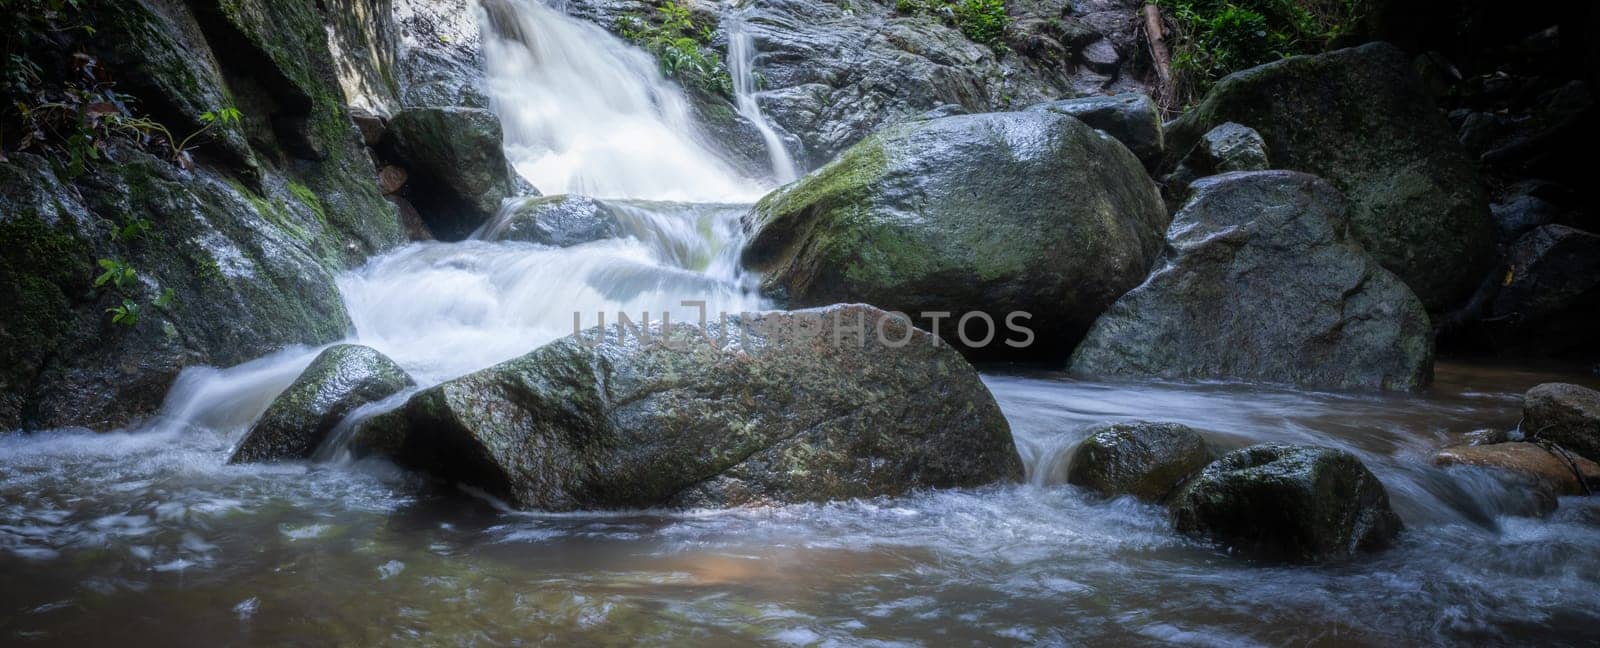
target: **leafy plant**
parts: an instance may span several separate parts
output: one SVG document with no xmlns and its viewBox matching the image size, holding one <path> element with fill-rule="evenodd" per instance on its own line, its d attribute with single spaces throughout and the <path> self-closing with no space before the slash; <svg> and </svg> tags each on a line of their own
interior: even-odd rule
<svg viewBox="0 0 1600 648">
<path fill-rule="evenodd" d="M 1182 103 L 1189 103 L 1209 90 L 1216 81 L 1230 73 L 1292 55 L 1318 53 L 1358 31 L 1372 9 L 1373 0 L 1155 0 L 1175 27 L 1172 65 Z"/>
<path fill-rule="evenodd" d="M 732 77 L 723 59 L 710 45 L 715 32 L 712 26 L 696 24 L 692 11 L 676 0 L 666 0 L 657 9 L 653 19 L 636 14 L 625 15 L 618 20 L 618 31 L 626 39 L 642 47 L 655 56 L 663 74 L 708 93 L 732 97 L 734 92 Z"/>
<path fill-rule="evenodd" d="M 126 290 L 136 285 L 137 273 L 131 266 L 119 259 L 102 258 L 97 261 L 99 266 L 103 271 L 94 281 L 94 287 L 101 287 L 110 284 L 119 290 Z"/>
<path fill-rule="evenodd" d="M 960 30 L 969 40 L 999 50 L 1004 49 L 1004 33 L 1011 20 L 1006 12 L 1005 0 L 896 0 L 895 8 L 897 12 L 910 15 L 927 15 L 936 17 Z"/>
<path fill-rule="evenodd" d="M 130 327 L 137 324 L 141 310 L 141 306 L 133 300 L 125 297 L 120 304 L 106 309 L 107 312 L 112 314 L 112 322 L 118 324 Z"/>
</svg>

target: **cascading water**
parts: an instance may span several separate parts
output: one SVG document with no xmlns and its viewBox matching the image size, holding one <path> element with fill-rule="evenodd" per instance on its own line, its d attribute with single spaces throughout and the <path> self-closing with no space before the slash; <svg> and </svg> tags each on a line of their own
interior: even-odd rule
<svg viewBox="0 0 1600 648">
<path fill-rule="evenodd" d="M 756 51 L 753 37 L 748 30 L 743 10 L 734 10 L 725 22 L 728 42 L 728 58 L 731 69 L 738 112 L 752 123 L 761 135 L 767 150 L 774 177 L 778 183 L 785 184 L 794 181 L 798 176 L 794 163 L 783 141 L 775 129 L 762 112 L 757 102 L 758 78 L 754 68 Z"/>
<path fill-rule="evenodd" d="M 546 194 L 576 193 L 596 197 L 688 201 L 732 202 L 751 201 L 763 194 L 763 187 L 740 177 L 698 138 L 687 98 L 662 76 L 653 57 L 592 24 L 574 19 L 532 0 L 483 0 L 488 89 L 493 106 L 502 119 L 507 155 L 519 173 Z"/>
</svg>

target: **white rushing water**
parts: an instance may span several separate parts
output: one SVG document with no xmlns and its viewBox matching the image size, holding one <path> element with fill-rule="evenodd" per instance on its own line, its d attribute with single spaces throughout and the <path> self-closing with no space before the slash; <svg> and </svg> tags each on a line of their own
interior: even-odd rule
<svg viewBox="0 0 1600 648">
<path fill-rule="evenodd" d="M 766 119 L 757 102 L 758 78 L 754 68 L 756 50 L 753 37 L 748 31 L 744 11 L 733 11 L 725 23 L 728 41 L 728 62 L 731 70 L 738 112 L 752 123 L 761 135 L 767 150 L 774 178 L 779 184 L 786 184 L 798 178 L 796 167 L 783 141 L 772 124 Z"/>
<path fill-rule="evenodd" d="M 652 56 L 590 23 L 577 20 L 532 0 L 484 0 L 484 35 L 488 88 L 494 109 L 502 118 L 507 156 L 519 172 L 545 194 L 577 193 L 596 197 L 713 202 L 747 202 L 759 197 L 765 188 L 739 176 L 697 136 L 688 101 L 680 89 L 664 79 Z"/>
</svg>

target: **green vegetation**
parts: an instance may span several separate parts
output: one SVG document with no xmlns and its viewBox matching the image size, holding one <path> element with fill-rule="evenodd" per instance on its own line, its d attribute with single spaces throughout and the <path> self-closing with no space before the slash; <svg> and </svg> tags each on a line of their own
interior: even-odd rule
<svg viewBox="0 0 1600 648">
<path fill-rule="evenodd" d="M 896 10 L 902 14 L 936 16 L 960 30 L 966 37 L 974 42 L 988 46 L 998 51 L 1004 49 L 1004 32 L 1010 21 L 1007 14 L 1004 0 L 896 0 Z"/>
<path fill-rule="evenodd" d="M 1176 31 L 1172 38 L 1173 71 L 1180 104 L 1187 105 L 1206 93 L 1216 81 L 1230 73 L 1288 56 L 1320 53 L 1336 43 L 1357 33 L 1372 10 L 1373 0 L 1155 0 Z"/>
<path fill-rule="evenodd" d="M 734 90 L 731 74 L 721 56 L 710 45 L 714 32 L 714 25 L 697 23 L 694 16 L 686 6 L 674 0 L 666 0 L 658 6 L 654 18 L 632 14 L 621 17 L 618 22 L 618 30 L 621 36 L 645 49 L 655 56 L 663 74 L 677 80 L 684 85 L 709 93 L 732 98 Z"/>
</svg>

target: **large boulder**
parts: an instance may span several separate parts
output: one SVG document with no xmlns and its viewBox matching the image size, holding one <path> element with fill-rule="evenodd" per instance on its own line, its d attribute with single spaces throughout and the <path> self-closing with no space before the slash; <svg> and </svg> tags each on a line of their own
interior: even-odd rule
<svg viewBox="0 0 1600 648">
<path fill-rule="evenodd" d="M 1168 150 L 1182 157 L 1209 131 L 1228 121 L 1256 129 L 1266 141 L 1271 162 L 1278 168 L 1302 171 L 1327 179 L 1351 201 L 1350 227 L 1358 241 L 1384 266 L 1403 279 L 1432 312 L 1452 307 L 1470 295 L 1493 262 L 1493 232 L 1485 197 L 1471 161 L 1462 151 L 1447 122 L 1422 87 L 1407 55 L 1391 45 L 1377 43 L 1315 56 L 1293 57 L 1236 73 L 1223 79 L 1199 104 L 1167 128 Z"/>
<path fill-rule="evenodd" d="M 499 118 L 487 109 L 460 107 L 408 108 L 395 115 L 390 123 L 391 149 L 394 158 L 403 162 L 409 171 L 410 199 L 439 238 L 446 240 L 462 240 L 498 212 L 503 200 L 517 194 L 517 184 L 502 147 L 502 133 Z"/>
<path fill-rule="evenodd" d="M 994 327 L 988 329 L 976 318 L 967 322 L 968 339 L 979 343 L 991 329 L 999 331 L 985 347 L 960 342 L 955 317 L 937 331 L 977 358 L 1063 358 L 1097 316 L 1117 297 L 1140 282 L 1158 254 L 1166 218 L 1157 188 L 1127 148 L 1076 119 L 1046 111 L 963 115 L 901 124 L 867 139 L 824 168 L 760 200 L 747 220 L 754 232 L 742 260 L 763 274 L 763 290 L 797 307 L 860 301 L 919 317 L 922 312 L 985 313 Z M 1032 314 L 1014 322 L 1035 332 L 1031 347 L 1015 348 L 1002 342 L 1025 342 L 1003 326 L 1014 311 Z"/>
<path fill-rule="evenodd" d="M 1535 386 L 1525 394 L 1521 429 L 1526 437 L 1556 444 L 1592 461 L 1600 461 L 1600 392 L 1577 385 L 1562 383 L 1549 383 Z"/>
<path fill-rule="evenodd" d="M 1209 465 L 1174 497 L 1170 505 L 1175 525 L 1180 532 L 1220 542 L 1232 550 L 1254 558 L 1309 563 L 1350 557 L 1357 552 L 1384 548 L 1402 529 L 1401 521 L 1391 508 L 1385 487 L 1353 454 L 1339 450 L 1265 443 L 1238 450 Z"/>
<path fill-rule="evenodd" d="M 368 420 L 355 435 L 355 453 L 389 455 L 399 462 L 477 488 L 520 507 L 554 510 L 672 506 L 725 506 L 764 502 L 816 501 L 898 494 L 919 488 L 963 487 L 1019 478 L 1023 471 L 1005 419 L 973 368 L 949 346 L 879 310 L 860 304 L 815 310 L 732 317 L 703 329 L 687 324 L 652 324 L 646 331 L 594 329 L 553 342 L 522 357 L 419 392 L 400 409 Z"/>
<path fill-rule="evenodd" d="M 1105 426 L 1095 430 L 1081 443 L 1068 463 L 1066 481 L 1107 497 L 1130 495 L 1142 500 L 1153 502 L 1162 500 L 1186 480 L 1207 466 L 1215 457 L 1211 449 L 1198 432 L 1181 424 L 1140 422 Z"/>
<path fill-rule="evenodd" d="M 1191 379 L 1241 379 L 1321 388 L 1414 389 L 1429 384 L 1432 366 L 1432 333 L 1422 303 L 1392 274 L 1381 267 L 1347 236 L 1345 201 L 1330 185 L 1312 176 L 1287 170 L 1218 175 L 1194 182 L 1194 196 L 1176 216 L 1169 231 L 1167 261 L 1103 315 L 1074 354 L 1071 367 L 1076 372 L 1094 375 Z"/>
<path fill-rule="evenodd" d="M 387 398 L 414 384 L 408 374 L 388 357 L 369 347 L 347 344 L 340 344 L 324 349 L 252 426 L 229 459 L 229 463 L 250 463 L 309 458 L 341 421 L 358 407 Z"/>
<path fill-rule="evenodd" d="M 1029 107 L 1029 111 L 1047 111 L 1075 117 L 1092 127 L 1105 132 L 1124 144 L 1149 168 L 1154 168 L 1160 164 L 1164 151 L 1161 110 L 1148 95 L 1141 93 L 1127 93 L 1114 96 L 1095 96 L 1046 102 Z"/>
<path fill-rule="evenodd" d="M 1437 452 L 1431 461 L 1437 466 L 1467 466 L 1493 469 L 1507 474 L 1515 480 L 1554 495 L 1589 495 L 1594 488 L 1600 488 L 1600 464 L 1585 458 L 1530 442 L 1509 442 L 1487 445 L 1450 447 Z"/>
</svg>

